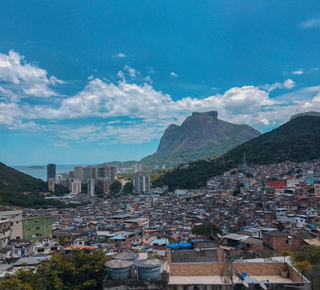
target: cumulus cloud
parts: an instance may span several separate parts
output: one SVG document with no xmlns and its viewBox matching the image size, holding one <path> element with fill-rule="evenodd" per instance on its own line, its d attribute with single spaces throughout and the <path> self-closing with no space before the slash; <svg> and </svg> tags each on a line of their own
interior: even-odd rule
<svg viewBox="0 0 320 290">
<path fill-rule="evenodd" d="M 49 86 L 62 83 L 64 82 L 53 76 L 49 77 L 47 75 L 47 71 L 39 68 L 36 66 L 25 62 L 24 57 L 20 55 L 16 51 L 10 50 L 8 54 L 4 54 L 0 53 L 0 80 L 3 84 L 0 93 L 2 96 L 15 98 L 26 97 L 48 97 L 53 96 L 58 94 Z M 16 91 L 13 95 L 10 91 L 10 86 L 14 86 Z"/>
<path fill-rule="evenodd" d="M 129 74 L 131 78 L 135 78 L 137 74 L 137 71 L 133 68 L 132 68 L 127 65 L 125 65 L 124 67 L 124 71 L 125 69 Z"/>
<path fill-rule="evenodd" d="M 273 84 L 268 84 L 261 86 L 261 88 L 267 90 L 269 92 L 270 92 L 276 89 L 291 89 L 295 86 L 295 82 L 289 78 L 282 83 L 277 82 Z"/>
<path fill-rule="evenodd" d="M 320 27 L 320 17 L 312 17 L 314 18 L 310 18 L 304 21 L 299 24 L 299 28 L 304 29 L 316 28 Z"/>
<path fill-rule="evenodd" d="M 302 75 L 304 72 L 304 70 L 300 69 L 296 71 L 291 72 L 293 73 L 291 74 L 298 75 Z"/>
<path fill-rule="evenodd" d="M 126 56 L 126 55 L 122 53 L 118 53 L 118 54 L 113 56 L 113 57 L 120 58 L 125 58 Z"/>
<path fill-rule="evenodd" d="M 170 78 L 174 78 L 178 77 L 178 74 L 177 74 L 173 72 L 170 73 Z"/>
<path fill-rule="evenodd" d="M 79 142 L 88 141 L 117 142 L 121 143 L 136 144 L 147 142 L 160 137 L 167 126 L 173 123 L 180 125 L 192 112 L 204 112 L 212 110 L 218 111 L 220 119 L 235 123 L 243 123 L 251 125 L 261 130 L 288 120 L 292 114 L 320 109 L 320 87 L 307 88 L 275 98 L 270 97 L 270 93 L 276 89 L 292 89 L 295 85 L 294 80 L 288 79 L 281 83 L 268 84 L 260 87 L 252 86 L 233 87 L 223 93 L 200 98 L 186 97 L 175 101 L 171 96 L 155 89 L 150 83 L 137 84 L 132 82 L 135 77 L 146 81 L 135 69 L 126 65 L 123 70 L 118 73 L 121 81 L 114 83 L 90 76 L 87 85 L 80 91 L 74 95 L 39 104 L 23 99 L 12 101 L 14 97 L 19 95 L 22 82 L 29 94 L 39 94 L 42 88 L 37 86 L 42 79 L 42 82 L 49 90 L 49 86 L 64 83 L 54 77 L 47 77 L 46 71 L 33 66 L 29 69 L 37 73 L 36 81 L 31 77 L 27 78 L 15 73 L 9 74 L 1 71 L 2 81 L 6 76 L 6 82 L 18 86 L 6 87 L 0 86 L 0 95 L 5 96 L 0 102 L 0 124 L 12 130 L 27 130 L 31 131 L 44 130 L 60 133 L 56 145 L 62 147 L 67 144 L 65 140 L 74 140 Z M 59 120 L 82 119 L 81 125 L 69 125 L 73 122 L 59 122 Z M 10 67 L 13 61 L 7 62 L 5 58 L 1 58 L 1 67 Z M 18 67 L 27 65 L 15 54 L 16 63 Z M 126 77 L 131 78 L 131 83 L 127 81 Z M 28 85 L 26 79 L 30 81 L 32 85 Z"/>
</svg>

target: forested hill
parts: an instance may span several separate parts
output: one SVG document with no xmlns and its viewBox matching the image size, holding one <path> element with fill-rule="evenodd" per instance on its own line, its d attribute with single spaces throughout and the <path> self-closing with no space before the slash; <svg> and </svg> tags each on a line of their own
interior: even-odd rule
<svg viewBox="0 0 320 290">
<path fill-rule="evenodd" d="M 33 177 L 7 166 L 0 162 L 0 205 L 14 205 L 24 207 L 45 207 L 53 205 L 54 206 L 61 206 L 61 202 L 57 201 L 50 200 L 45 200 L 39 193 L 48 191 L 47 183 L 39 179 Z M 31 192 L 28 194 L 23 194 L 23 192 Z M 63 189 L 65 193 L 69 190 Z M 57 189 L 60 190 L 61 189 L 58 185 Z"/>
<path fill-rule="evenodd" d="M 153 182 L 153 186 L 158 186 L 167 184 L 171 190 L 178 188 L 185 188 L 194 189 L 205 185 L 207 180 L 212 177 L 216 176 L 241 164 L 243 160 L 244 152 L 246 155 L 247 164 L 267 164 L 278 163 L 289 160 L 295 162 L 300 162 L 320 158 L 320 117 L 312 116 L 301 116 L 293 119 L 278 128 L 264 134 L 232 149 L 221 157 L 214 160 L 202 160 L 190 163 L 188 168 L 180 167 L 172 171 L 168 172 Z"/>
</svg>

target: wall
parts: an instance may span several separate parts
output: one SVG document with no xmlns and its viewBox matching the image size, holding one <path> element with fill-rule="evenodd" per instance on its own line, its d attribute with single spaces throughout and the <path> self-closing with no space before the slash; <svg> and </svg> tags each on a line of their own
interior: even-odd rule
<svg viewBox="0 0 320 290">
<path fill-rule="evenodd" d="M 170 265 L 170 276 L 221 276 L 224 268 L 222 263 L 195 263 L 177 264 L 175 263 Z"/>
<path fill-rule="evenodd" d="M 260 263 L 232 263 L 234 276 L 235 274 L 235 269 L 236 269 L 240 272 L 245 272 L 249 274 L 251 276 L 276 276 L 280 275 L 280 270 L 284 268 L 284 263 L 280 262 L 273 263 L 271 262 L 264 262 Z"/>
<path fill-rule="evenodd" d="M 22 239 L 22 210 L 16 210 L 14 211 L 4 211 L 0 212 L 1 221 L 2 220 L 11 220 L 12 222 L 11 231 L 11 239 Z"/>
<path fill-rule="evenodd" d="M 170 272 L 170 276 L 221 276 L 225 274 L 226 265 L 226 261 L 223 254 L 221 249 L 219 247 L 217 250 L 217 263 L 171 263 L 171 251 L 167 248 L 167 259 L 168 267 L 167 271 Z"/>
<path fill-rule="evenodd" d="M 23 218 L 23 239 L 32 241 L 39 240 L 46 237 L 52 237 L 52 216 L 35 216 L 31 217 Z"/>
</svg>

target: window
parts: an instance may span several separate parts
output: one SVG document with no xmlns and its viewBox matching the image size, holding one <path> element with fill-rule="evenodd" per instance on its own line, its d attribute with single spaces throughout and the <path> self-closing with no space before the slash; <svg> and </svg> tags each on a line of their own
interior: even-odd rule
<svg viewBox="0 0 320 290">
<path fill-rule="evenodd" d="M 40 253 L 44 252 L 44 249 L 43 248 L 39 248 L 38 251 L 38 253 Z"/>
<path fill-rule="evenodd" d="M 30 231 L 30 228 L 27 228 L 27 231 Z"/>
<path fill-rule="evenodd" d="M 36 230 L 39 230 L 40 228 L 41 227 L 36 227 Z"/>
<path fill-rule="evenodd" d="M 292 245 L 292 239 L 287 239 L 286 241 L 285 239 L 285 244 L 288 245 Z"/>
<path fill-rule="evenodd" d="M 38 223 L 38 220 L 34 220 L 34 223 Z"/>
</svg>

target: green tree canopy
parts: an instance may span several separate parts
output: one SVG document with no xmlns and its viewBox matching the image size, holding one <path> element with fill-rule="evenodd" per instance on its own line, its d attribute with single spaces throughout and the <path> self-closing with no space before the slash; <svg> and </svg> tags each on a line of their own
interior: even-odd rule
<svg viewBox="0 0 320 290">
<path fill-rule="evenodd" d="M 220 228 L 217 225 L 213 224 L 205 224 L 196 226 L 192 229 L 192 233 L 195 234 L 208 237 L 212 235 L 215 236 L 217 236 L 218 232 L 220 235 L 222 232 Z"/>
<path fill-rule="evenodd" d="M 121 188 L 122 184 L 120 180 L 116 179 L 112 184 L 111 182 L 110 188 L 110 192 L 114 194 L 119 192 Z"/>
<path fill-rule="evenodd" d="M 71 254 L 67 255 L 63 253 L 54 254 L 51 260 L 47 260 L 42 262 L 35 273 L 31 270 L 19 270 L 17 274 L 11 276 L 7 275 L 0 283 L 0 289 L 15 290 L 67 290 L 76 289 L 80 290 L 99 289 L 103 289 L 103 280 L 106 274 L 104 263 L 109 259 L 101 252 L 94 250 L 88 253 L 78 250 L 73 250 Z"/>
</svg>

